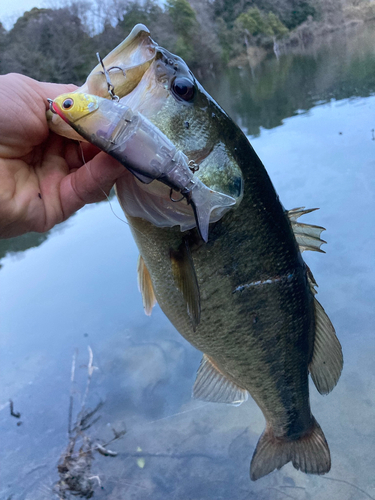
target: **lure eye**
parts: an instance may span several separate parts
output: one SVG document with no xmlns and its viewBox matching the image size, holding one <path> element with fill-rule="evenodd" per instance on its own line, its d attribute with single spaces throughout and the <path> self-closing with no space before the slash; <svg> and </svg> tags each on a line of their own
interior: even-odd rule
<svg viewBox="0 0 375 500">
<path fill-rule="evenodd" d="M 195 89 L 194 85 L 192 81 L 185 77 L 181 77 L 175 79 L 172 85 L 171 89 L 176 96 L 181 99 L 185 101 L 189 101 L 193 99 L 195 93 Z"/>
<path fill-rule="evenodd" d="M 68 110 L 72 107 L 74 103 L 73 99 L 69 98 L 68 98 L 64 100 L 62 104 L 63 109 Z"/>
</svg>

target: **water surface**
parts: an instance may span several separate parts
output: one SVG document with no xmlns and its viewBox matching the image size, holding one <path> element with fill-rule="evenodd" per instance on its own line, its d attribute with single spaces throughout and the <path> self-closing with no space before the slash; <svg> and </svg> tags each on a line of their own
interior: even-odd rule
<svg viewBox="0 0 375 500">
<path fill-rule="evenodd" d="M 320 207 L 319 211 L 306 216 L 304 221 L 324 226 L 325 254 L 304 253 L 319 285 L 318 297 L 331 318 L 343 346 L 345 365 L 339 384 L 329 396 L 321 397 L 311 383 L 311 409 L 325 432 L 332 454 L 332 471 L 324 477 L 308 476 L 296 471 L 290 464 L 253 484 L 249 479 L 249 463 L 265 420 L 252 399 L 239 407 L 193 401 L 190 396 L 201 355 L 177 333 L 156 305 L 150 318 L 144 315 L 136 280 L 137 250 L 127 225 L 115 218 L 107 202 L 87 207 L 47 235 L 32 235 L 0 242 L 1 286 L 0 319 L 0 432 L 0 499 L 41 500 L 54 498 L 51 489 L 58 478 L 56 465 L 67 444 L 69 394 L 73 394 L 76 414 L 86 388 L 88 345 L 92 349 L 97 370 L 93 374 L 87 404 L 92 408 L 101 400 L 106 402 L 99 412 L 101 418 L 86 433 L 103 443 L 112 438 L 111 425 L 128 433 L 109 447 L 119 452 L 115 459 L 96 454 L 91 473 L 100 479 L 94 499 L 193 499 L 252 499 L 341 500 L 375 498 L 375 365 L 375 295 L 374 286 L 375 140 L 375 35 L 372 29 L 362 29 L 354 35 L 340 36 L 302 52 L 269 59 L 256 68 L 235 68 L 225 76 L 207 82 L 207 88 L 250 136 L 251 142 L 264 163 L 285 207 Z M 78 348 L 75 384 L 70 384 L 72 356 Z M 14 400 L 14 410 L 21 413 L 20 420 L 10 416 L 8 398 Z M 122 215 L 117 202 L 112 198 L 113 211 Z"/>
</svg>

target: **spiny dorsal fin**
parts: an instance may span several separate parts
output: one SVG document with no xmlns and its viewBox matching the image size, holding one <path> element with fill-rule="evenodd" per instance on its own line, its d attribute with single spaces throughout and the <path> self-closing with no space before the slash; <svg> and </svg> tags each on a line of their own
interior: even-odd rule
<svg viewBox="0 0 375 500">
<path fill-rule="evenodd" d="M 326 253 L 320 248 L 322 244 L 327 242 L 320 238 L 321 233 L 325 230 L 325 228 L 318 226 L 297 222 L 297 219 L 301 216 L 314 211 L 318 208 L 310 209 L 304 209 L 304 207 L 300 207 L 287 211 L 287 214 L 290 220 L 294 234 L 300 249 L 301 253 L 306 250 L 317 251 L 317 252 Z"/>
<path fill-rule="evenodd" d="M 320 303 L 314 297 L 315 315 L 315 332 L 314 347 L 312 359 L 309 365 L 309 369 L 311 376 L 318 391 L 322 394 L 328 394 L 335 386 L 339 380 L 343 365 L 343 357 L 340 342 L 336 336 L 334 328 L 331 322 Z"/>
<path fill-rule="evenodd" d="M 286 212 L 290 220 L 293 221 L 297 221 L 297 219 L 303 215 L 310 213 L 319 209 L 318 208 L 306 209 L 304 208 L 306 207 L 299 207 L 297 208 L 292 209 Z"/>
<path fill-rule="evenodd" d="M 178 250 L 170 250 L 170 255 L 172 270 L 176 285 L 181 292 L 186 302 L 188 314 L 192 322 L 194 331 L 200 321 L 200 315 L 201 311 L 200 302 L 200 296 L 199 287 L 193 262 L 187 241 L 183 241 Z"/>
<path fill-rule="evenodd" d="M 196 380 L 193 389 L 193 398 L 200 399 L 206 401 L 239 405 L 248 399 L 248 391 L 238 386 L 230 380 L 222 373 L 208 356 L 204 354 L 199 368 L 197 374 Z"/>
<path fill-rule="evenodd" d="M 142 295 L 143 304 L 146 315 L 150 316 L 153 308 L 157 302 L 154 292 L 152 283 L 150 275 L 148 270 L 145 264 L 142 256 L 140 255 L 138 259 L 137 271 L 138 275 L 138 284 L 139 290 Z"/>
</svg>

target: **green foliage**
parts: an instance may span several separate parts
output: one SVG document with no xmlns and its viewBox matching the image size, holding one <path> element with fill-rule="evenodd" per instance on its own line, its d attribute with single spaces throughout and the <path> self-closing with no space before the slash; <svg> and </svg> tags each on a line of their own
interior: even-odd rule
<svg viewBox="0 0 375 500">
<path fill-rule="evenodd" d="M 190 61 L 194 60 L 195 56 L 195 52 L 194 48 L 191 44 L 186 42 L 186 40 L 183 36 L 179 36 L 174 46 L 173 52 L 177 54 L 183 59 L 186 61 Z"/>
<path fill-rule="evenodd" d="M 214 0 L 213 5 L 215 16 L 222 18 L 231 30 L 236 20 L 242 13 L 246 13 L 251 8 L 257 8 L 261 11 L 274 13 L 288 29 L 292 29 L 306 20 L 310 16 L 315 16 L 317 12 L 316 6 L 320 0 Z M 332 0 L 339 6 L 341 0 Z M 329 0 L 322 0 L 323 3 Z"/>
<path fill-rule="evenodd" d="M 122 13 L 122 18 L 117 25 L 117 29 L 121 29 L 125 33 L 129 33 L 134 26 L 139 23 L 143 23 L 149 28 L 157 22 L 163 17 L 164 13 L 159 4 L 153 0 L 148 0 L 142 4 L 135 0 L 134 0 L 126 4 Z"/>
<path fill-rule="evenodd" d="M 217 32 L 220 45 L 222 49 L 222 59 L 224 63 L 228 63 L 230 59 L 231 55 L 233 51 L 233 30 L 229 30 L 223 18 L 220 17 L 216 19 L 217 25 Z"/>
<path fill-rule="evenodd" d="M 316 10 L 312 2 L 307 0 L 294 0 L 290 18 L 286 23 L 289 29 L 292 29 L 303 23 L 310 16 L 314 17 L 316 14 Z"/>
<path fill-rule="evenodd" d="M 226 24 L 229 29 L 233 28 L 234 23 L 236 19 L 240 14 L 244 12 L 250 7 L 254 5 L 254 1 L 250 0 L 214 0 L 213 5 L 214 12 L 216 18 L 221 18 Z"/>
<path fill-rule="evenodd" d="M 168 13 L 172 21 L 175 30 L 177 34 L 187 38 L 191 33 L 197 22 L 195 12 L 187 0 L 168 0 L 166 5 Z"/>
<path fill-rule="evenodd" d="M 192 69 L 202 74 L 220 66 L 221 61 L 227 62 L 245 51 L 245 43 L 262 45 L 267 48 L 272 46 L 272 38 L 280 38 L 302 23 L 310 16 L 325 22 L 336 19 L 338 10 L 342 13 L 342 0 L 167 0 L 164 4 L 158 0 L 107 0 L 105 4 L 100 0 L 62 0 L 70 3 L 66 7 L 57 9 L 33 9 L 19 18 L 13 28 L 7 32 L 0 23 L 0 73 L 15 71 L 40 79 L 61 82 L 82 83 L 96 62 L 95 52 L 99 51 L 103 55 L 109 52 L 127 36 L 135 24 L 143 23 L 150 29 L 152 36 L 160 45 L 184 58 Z M 346 0 L 352 4 L 360 3 L 367 7 L 366 18 L 375 17 L 375 8 L 365 0 Z"/>
<path fill-rule="evenodd" d="M 286 27 L 275 14 L 271 12 L 267 13 L 260 11 L 256 6 L 237 16 L 236 23 L 250 34 L 254 36 L 263 35 L 270 37 L 278 37 L 283 36 L 288 33 L 288 29 Z"/>
<path fill-rule="evenodd" d="M 268 21 L 269 25 L 272 30 L 274 35 L 277 36 L 283 36 L 287 35 L 289 31 L 288 29 L 273 12 L 269 12 L 268 15 Z"/>
<path fill-rule="evenodd" d="M 273 35 L 279 37 L 285 36 L 289 31 L 288 29 L 274 13 L 270 12 L 269 12 L 267 16 L 270 29 L 273 31 Z"/>
<path fill-rule="evenodd" d="M 260 12 L 258 8 L 251 8 L 246 12 L 241 14 L 236 20 L 238 24 L 242 26 L 242 28 L 248 31 L 251 35 L 266 34 L 271 34 L 267 33 L 267 25 L 263 17 Z"/>
<path fill-rule="evenodd" d="M 187 0 L 168 0 L 166 4 L 166 11 L 172 23 L 173 28 L 177 37 L 171 48 L 173 52 L 177 53 L 181 57 L 189 64 L 195 63 L 197 54 L 194 39 L 196 38 L 199 25 L 198 25 L 195 12 Z"/>
</svg>

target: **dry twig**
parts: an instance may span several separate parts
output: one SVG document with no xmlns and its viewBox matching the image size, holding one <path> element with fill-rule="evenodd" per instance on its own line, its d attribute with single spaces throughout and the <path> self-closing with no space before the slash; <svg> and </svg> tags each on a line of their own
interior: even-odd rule
<svg viewBox="0 0 375 500">
<path fill-rule="evenodd" d="M 94 372 L 97 368 L 93 365 L 93 354 L 92 349 L 88 347 L 89 353 L 88 374 L 85 392 L 82 399 L 81 408 L 73 425 L 73 407 L 74 403 L 73 390 L 73 386 L 75 378 L 75 374 L 77 351 L 73 355 L 71 374 L 71 386 L 69 408 L 69 415 L 68 430 L 69 442 L 67 447 L 61 456 L 57 467 L 60 478 L 55 486 L 55 490 L 61 500 L 69 499 L 71 495 L 89 499 L 94 495 L 94 488 L 97 482 L 101 488 L 100 477 L 92 474 L 91 468 L 95 450 L 105 456 L 116 457 L 118 453 L 105 448 L 108 444 L 122 437 L 126 431 L 117 432 L 112 428 L 114 434 L 114 438 L 104 445 L 93 443 L 90 437 L 85 432 L 99 420 L 100 416 L 95 416 L 104 403 L 100 401 L 93 410 L 87 409 L 85 407 L 89 392 L 92 376 Z"/>
</svg>

